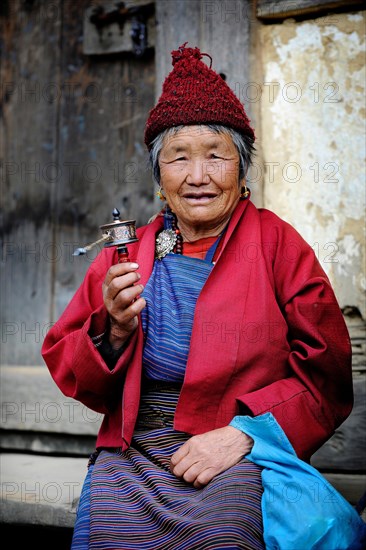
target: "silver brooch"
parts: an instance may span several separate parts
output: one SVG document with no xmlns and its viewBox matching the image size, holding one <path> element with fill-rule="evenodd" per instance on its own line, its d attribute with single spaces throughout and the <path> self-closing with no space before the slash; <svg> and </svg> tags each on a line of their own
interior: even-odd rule
<svg viewBox="0 0 366 550">
<path fill-rule="evenodd" d="M 161 231 L 156 240 L 155 254 L 155 258 L 160 260 L 166 256 L 169 252 L 173 251 L 177 241 L 177 236 L 175 232 L 171 229 L 167 229 L 162 231 Z"/>
</svg>

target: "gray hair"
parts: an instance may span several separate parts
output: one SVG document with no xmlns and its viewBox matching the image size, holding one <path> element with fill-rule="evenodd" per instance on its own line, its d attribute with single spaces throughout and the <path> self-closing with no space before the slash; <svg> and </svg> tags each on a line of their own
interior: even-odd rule
<svg viewBox="0 0 366 550">
<path fill-rule="evenodd" d="M 230 136 L 238 151 L 239 157 L 239 172 L 238 176 L 239 182 L 244 178 L 252 162 L 252 156 L 254 152 L 254 140 L 249 136 L 240 133 L 229 127 L 216 124 L 206 124 L 204 125 L 198 125 L 218 134 L 222 133 Z M 175 127 L 171 127 L 161 132 L 152 142 L 150 152 L 150 162 L 152 169 L 153 179 L 156 184 L 160 185 L 160 178 L 159 155 L 160 155 L 165 137 L 174 135 L 184 128 L 184 125 L 180 125 Z"/>
</svg>

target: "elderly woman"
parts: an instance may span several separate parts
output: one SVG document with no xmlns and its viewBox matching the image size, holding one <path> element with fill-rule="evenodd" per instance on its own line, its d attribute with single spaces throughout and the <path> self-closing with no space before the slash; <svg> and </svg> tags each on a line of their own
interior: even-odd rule
<svg viewBox="0 0 366 550">
<path fill-rule="evenodd" d="M 349 336 L 330 284 L 311 249 L 296 231 L 272 212 L 254 207 L 244 180 L 253 152 L 254 134 L 241 103 L 220 76 L 203 62 L 201 51 L 183 46 L 173 53 L 173 69 L 164 83 L 162 96 L 149 116 L 144 139 L 150 152 L 155 180 L 160 184 L 159 197 L 167 203 L 151 223 L 137 230 L 139 241 L 129 246 L 131 262 L 118 264 L 116 252 L 107 247 L 92 264 L 78 292 L 44 341 L 43 356 L 60 390 L 105 415 L 83 489 L 73 539 L 73 548 L 144 549 L 263 549 L 261 468 L 245 458 L 252 448 L 253 438 L 230 423 L 239 415 L 255 417 L 271 411 L 299 457 L 307 461 L 350 413 L 352 400 Z"/>
</svg>

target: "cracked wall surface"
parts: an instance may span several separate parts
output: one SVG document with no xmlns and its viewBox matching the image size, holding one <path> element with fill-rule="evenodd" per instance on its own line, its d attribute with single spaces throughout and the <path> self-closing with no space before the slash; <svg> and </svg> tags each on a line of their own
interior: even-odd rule
<svg viewBox="0 0 366 550">
<path fill-rule="evenodd" d="M 264 205 L 294 225 L 312 247 L 331 281 L 341 307 L 353 306 L 366 318 L 365 235 L 364 231 L 365 191 L 365 11 L 352 13 L 338 13 L 316 19 L 299 22 L 289 19 L 280 24 L 262 25 L 259 30 L 263 76 L 260 101 L 261 123 L 260 136 L 264 165 Z"/>
</svg>

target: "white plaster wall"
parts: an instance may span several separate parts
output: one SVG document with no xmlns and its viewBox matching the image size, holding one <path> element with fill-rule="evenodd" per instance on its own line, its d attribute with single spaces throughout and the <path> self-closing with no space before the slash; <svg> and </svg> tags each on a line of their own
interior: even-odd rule
<svg viewBox="0 0 366 550">
<path fill-rule="evenodd" d="M 302 22 L 288 20 L 281 24 L 261 26 L 259 30 L 263 71 L 260 106 L 261 118 L 260 138 L 265 169 L 263 177 L 264 193 L 264 205 L 294 225 L 315 251 L 323 267 L 330 278 L 341 307 L 356 306 L 366 318 L 365 285 L 365 158 L 365 11 L 347 14 L 337 14 Z"/>
</svg>

